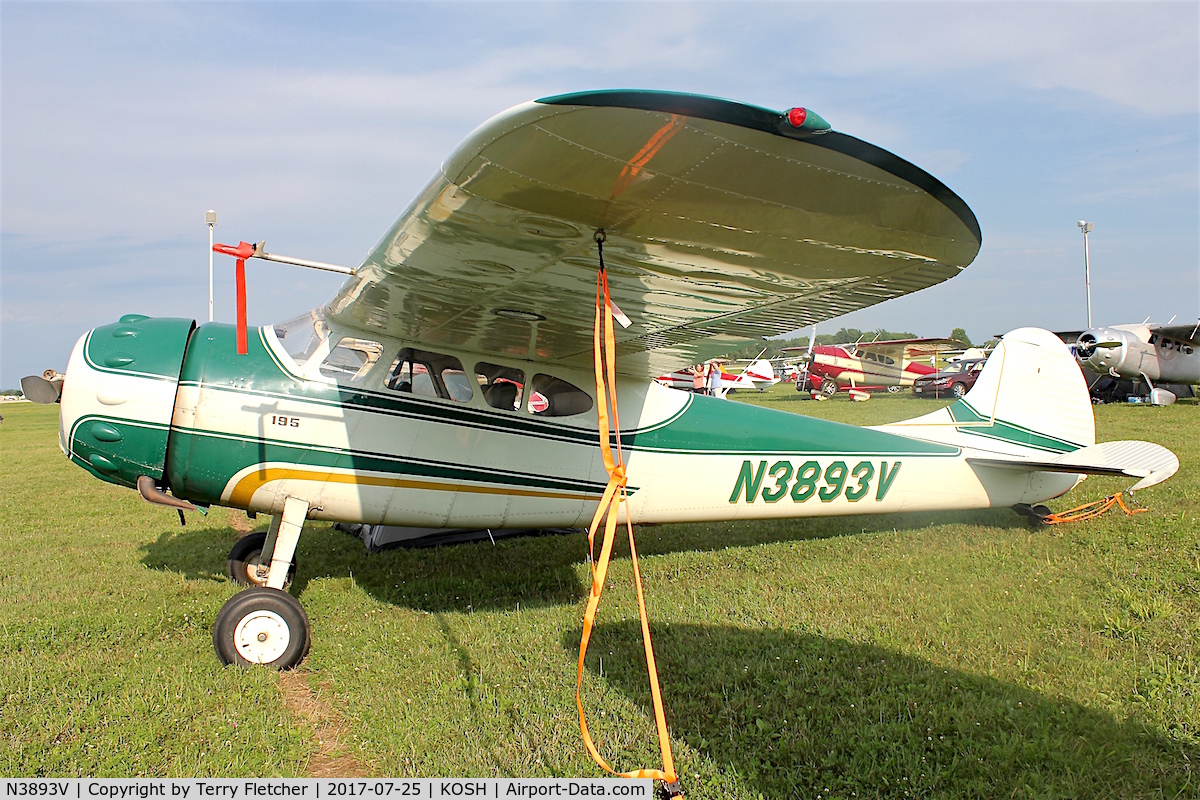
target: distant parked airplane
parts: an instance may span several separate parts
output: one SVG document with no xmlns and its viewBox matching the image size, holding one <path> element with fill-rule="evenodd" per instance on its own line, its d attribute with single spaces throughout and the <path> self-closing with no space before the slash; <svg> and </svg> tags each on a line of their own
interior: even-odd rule
<svg viewBox="0 0 1200 800">
<path fill-rule="evenodd" d="M 878 341 L 839 345 L 817 345 L 810 347 L 784 348 L 784 352 L 803 352 L 808 363 L 807 384 L 827 396 L 832 396 L 842 389 L 886 389 L 893 392 L 912 385 L 916 378 L 936 372 L 935 367 L 917 362 L 948 350 L 964 348 L 965 344 L 952 339 L 936 338 L 911 339 Z M 800 383 L 796 384 L 798 389 L 807 388 Z"/>
<path fill-rule="evenodd" d="M 762 391 L 780 382 L 780 378 L 776 376 L 771 361 L 759 358 L 752 361 L 738 372 L 732 371 L 727 363 L 711 362 L 711 369 L 719 370 L 721 374 L 720 386 L 716 396 L 724 397 L 729 390 L 745 390 L 750 389 Z M 670 388 L 692 391 L 695 387 L 693 367 L 664 374 L 655 379 L 659 383 Z M 703 384 L 707 390 L 710 385 L 706 375 Z"/>
<path fill-rule="evenodd" d="M 1075 354 L 1081 365 L 1092 371 L 1117 377 L 1144 381 L 1150 391 L 1151 401 L 1157 404 L 1173 403 L 1176 396 L 1164 388 L 1156 388 L 1154 384 L 1200 384 L 1200 324 L 1199 320 L 1196 324 L 1180 325 L 1129 324 L 1088 329 L 1077 336 Z"/>
</svg>

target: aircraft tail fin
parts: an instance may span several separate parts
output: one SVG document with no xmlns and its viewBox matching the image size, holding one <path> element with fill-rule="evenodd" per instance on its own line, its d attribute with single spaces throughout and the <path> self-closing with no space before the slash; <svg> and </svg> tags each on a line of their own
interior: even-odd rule
<svg viewBox="0 0 1200 800">
<path fill-rule="evenodd" d="M 945 408 L 917 418 L 883 427 L 899 434 L 1027 457 L 1035 453 L 1054 455 L 1071 452 L 1095 444 L 1094 418 L 1088 390 L 1079 367 L 1062 341 L 1047 331 L 1034 328 L 1021 328 L 1006 334 L 990 357 L 972 389 L 963 397 Z"/>
<path fill-rule="evenodd" d="M 1135 491 L 1168 479 L 1179 467 L 1178 457 L 1161 445 L 1137 441 L 1095 442 L 1094 417 L 1089 393 L 1080 369 L 1064 344 L 1054 335 L 1038 328 L 1021 328 L 1006 335 L 990 357 L 972 389 L 963 398 L 942 409 L 915 419 L 882 427 L 890 432 L 969 448 L 968 461 L 979 466 L 1050 473 L 1126 475 L 1142 479 L 1128 491 Z"/>
<path fill-rule="evenodd" d="M 747 367 L 746 372 L 752 376 L 755 380 L 764 380 L 769 381 L 774 380 L 775 376 L 773 367 L 770 361 L 765 359 L 757 359 Z"/>
</svg>

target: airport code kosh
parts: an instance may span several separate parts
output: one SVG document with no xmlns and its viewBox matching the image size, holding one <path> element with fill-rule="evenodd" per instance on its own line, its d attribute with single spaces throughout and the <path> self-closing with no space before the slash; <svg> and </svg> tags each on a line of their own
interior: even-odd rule
<svg viewBox="0 0 1200 800">
<path fill-rule="evenodd" d="M 71 779 L 56 780 L 6 779 L 2 798 L 56 798 L 118 800 L 149 800 L 153 798 L 172 798 L 176 800 L 250 800 L 254 798 L 302 798 L 306 800 L 323 800 L 337 798 L 515 798 L 534 800 L 541 798 L 603 797 L 650 798 L 654 783 L 648 779 L 507 778 L 503 779 L 377 779 L 369 781 L 290 778 L 286 779 Z"/>
</svg>

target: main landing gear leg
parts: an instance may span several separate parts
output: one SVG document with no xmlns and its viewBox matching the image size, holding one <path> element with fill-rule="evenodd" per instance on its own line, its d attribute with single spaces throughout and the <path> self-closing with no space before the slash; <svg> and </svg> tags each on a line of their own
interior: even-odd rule
<svg viewBox="0 0 1200 800">
<path fill-rule="evenodd" d="M 262 584 L 244 590 L 226 602 L 217 616 L 213 632 L 214 648 L 224 664 L 259 664 L 282 670 L 290 669 L 300 663 L 308 653 L 311 641 L 311 627 L 307 616 L 298 600 L 282 589 L 288 579 L 299 537 L 309 509 L 307 502 L 293 498 L 287 498 L 281 515 L 273 521 L 263 546 L 261 560 L 266 561 L 269 552 L 269 566 Z"/>
<path fill-rule="evenodd" d="M 264 546 L 264 554 L 270 552 L 270 566 L 265 585 L 274 589 L 282 589 L 286 582 L 303 525 L 309 509 L 309 503 L 289 496 L 285 501 L 282 515 L 280 516 L 273 547 Z M 272 528 L 277 527 L 273 519 Z"/>
</svg>

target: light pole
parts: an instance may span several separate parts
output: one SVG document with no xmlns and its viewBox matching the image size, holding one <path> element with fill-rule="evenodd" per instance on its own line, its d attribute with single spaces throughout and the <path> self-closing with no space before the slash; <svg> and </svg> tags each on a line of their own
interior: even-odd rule
<svg viewBox="0 0 1200 800">
<path fill-rule="evenodd" d="M 1084 236 L 1085 266 L 1085 281 L 1087 297 L 1087 326 L 1090 330 L 1092 326 L 1092 308 L 1090 292 L 1090 268 L 1088 242 L 1088 235 L 1094 228 L 1094 224 L 1080 219 L 1077 224 Z"/>
<path fill-rule="evenodd" d="M 217 223 L 217 213 L 213 210 L 207 210 L 205 217 L 209 232 L 209 246 L 208 250 L 209 266 L 209 284 L 208 317 L 210 323 L 214 320 L 213 310 L 213 231 L 214 227 Z"/>
</svg>

